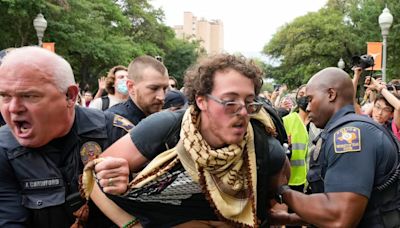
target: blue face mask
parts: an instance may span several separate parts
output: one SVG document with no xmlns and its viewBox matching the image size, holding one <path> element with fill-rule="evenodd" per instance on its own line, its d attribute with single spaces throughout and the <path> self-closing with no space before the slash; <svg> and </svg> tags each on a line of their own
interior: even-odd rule
<svg viewBox="0 0 400 228">
<path fill-rule="evenodd" d="M 124 95 L 127 95 L 128 94 L 128 90 L 126 84 L 127 80 L 125 79 L 122 79 L 118 80 L 116 87 L 116 90 L 120 93 Z"/>
</svg>

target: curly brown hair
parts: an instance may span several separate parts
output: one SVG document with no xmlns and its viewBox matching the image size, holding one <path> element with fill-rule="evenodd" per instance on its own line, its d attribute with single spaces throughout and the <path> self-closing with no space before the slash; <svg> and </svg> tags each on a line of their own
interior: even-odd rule
<svg viewBox="0 0 400 228">
<path fill-rule="evenodd" d="M 213 89 L 214 83 L 214 76 L 216 72 L 221 71 L 228 69 L 232 69 L 242 74 L 246 77 L 252 80 L 254 84 L 254 90 L 255 94 L 259 94 L 262 84 L 262 73 L 261 69 L 257 66 L 253 60 L 246 59 L 244 56 L 240 56 L 227 54 L 220 54 L 205 59 L 193 67 L 187 70 L 185 75 L 184 82 L 185 94 L 187 95 L 189 103 L 195 106 L 195 107 L 199 112 L 195 99 L 198 96 L 204 96 L 211 93 Z"/>
<path fill-rule="evenodd" d="M 117 65 L 110 69 L 107 75 L 106 80 L 106 88 L 105 88 L 108 94 L 114 95 L 115 93 L 114 82 L 115 84 L 115 74 L 116 72 L 121 70 L 128 71 L 127 67 L 121 65 Z"/>
</svg>

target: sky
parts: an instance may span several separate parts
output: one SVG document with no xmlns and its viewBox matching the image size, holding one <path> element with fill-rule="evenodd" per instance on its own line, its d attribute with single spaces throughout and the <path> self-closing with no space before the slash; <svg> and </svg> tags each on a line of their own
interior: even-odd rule
<svg viewBox="0 0 400 228">
<path fill-rule="evenodd" d="M 223 21 L 224 27 L 224 48 L 226 52 L 233 53 L 239 52 L 248 57 L 263 57 L 260 53 L 263 48 L 277 31 L 279 27 L 291 22 L 297 17 L 308 13 L 317 11 L 325 5 L 328 0 L 248 0 L 244 1 L 232 0 L 148 0 L 154 7 L 164 9 L 165 17 L 164 23 L 169 26 L 179 25 L 183 25 L 183 17 L 185 11 L 191 12 L 198 18 L 204 18 L 208 20 L 219 19 Z"/>
</svg>

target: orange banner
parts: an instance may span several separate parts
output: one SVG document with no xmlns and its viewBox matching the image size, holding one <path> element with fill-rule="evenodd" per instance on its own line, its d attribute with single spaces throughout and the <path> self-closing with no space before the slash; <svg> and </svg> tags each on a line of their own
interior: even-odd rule
<svg viewBox="0 0 400 228">
<path fill-rule="evenodd" d="M 53 42 L 43 42 L 42 45 L 42 47 L 47 49 L 53 52 L 55 52 L 55 43 Z"/>
<path fill-rule="evenodd" d="M 375 64 L 373 68 L 373 70 L 381 70 L 382 66 L 382 42 L 367 42 L 367 51 L 368 55 L 370 55 L 374 58 L 374 62 Z M 367 68 L 367 70 L 372 70 L 372 68 Z"/>
</svg>

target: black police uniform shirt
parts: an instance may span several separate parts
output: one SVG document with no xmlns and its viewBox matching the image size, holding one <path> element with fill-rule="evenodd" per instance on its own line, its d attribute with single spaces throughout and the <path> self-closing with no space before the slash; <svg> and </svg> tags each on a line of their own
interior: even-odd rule
<svg viewBox="0 0 400 228">
<path fill-rule="evenodd" d="M 127 196 L 121 197 L 109 195 L 109 197 L 124 209 L 138 218 L 141 224 L 145 227 L 171 227 L 192 220 L 219 220 L 203 194 L 200 186 L 191 179 L 180 163 L 176 166 L 156 180 L 152 181 L 140 188 L 131 190 Z M 141 154 L 151 160 L 168 148 L 172 148 L 178 143 L 182 118 L 185 110 L 181 110 L 173 112 L 167 110 L 151 115 L 139 123 L 130 133 L 131 139 Z M 263 129 L 265 135 L 259 136 L 266 141 L 268 136 L 269 145 L 269 162 L 266 166 L 270 175 L 276 174 L 283 166 L 286 156 L 283 148 L 277 139 L 267 135 Z"/>
<path fill-rule="evenodd" d="M 110 112 L 122 116 L 130 121 L 132 124 L 137 125 L 142 119 L 146 118 L 146 116 L 142 110 L 135 104 L 131 98 L 130 97 L 127 101 L 117 104 L 113 106 L 106 110 L 106 112 Z"/>
<path fill-rule="evenodd" d="M 27 148 L 20 145 L 16 140 L 7 125 L 0 127 L 0 227 L 69 227 L 75 220 L 71 213 L 78 208 L 67 206 L 66 199 L 74 195 L 78 195 L 72 199 L 80 201 L 79 194 L 72 194 L 78 192 L 78 179 L 83 169 L 83 160 L 88 159 L 89 155 L 99 153 L 125 134 L 132 126 L 126 125 L 122 117 L 104 113 L 98 110 L 78 107 L 75 108 L 76 114 L 73 126 L 67 135 L 54 140 L 41 148 Z M 96 207 L 90 205 L 90 212 L 89 227 L 106 227 L 112 223 L 102 215 Z"/>
<path fill-rule="evenodd" d="M 0 112 L 0 126 L 2 126 L 6 124 Z"/>
<path fill-rule="evenodd" d="M 338 127 L 328 133 L 325 131 L 334 126 L 337 121 L 349 114 L 354 113 L 354 108 L 351 104 L 339 110 L 328 122 L 326 126 L 320 135 L 323 141 L 319 153 L 315 151 L 310 156 L 310 168 L 307 178 L 311 186 L 313 193 L 324 192 L 353 192 L 364 196 L 370 199 L 372 198 L 379 197 L 379 193 L 373 192 L 373 187 L 382 184 L 387 179 L 397 160 L 397 156 L 396 149 L 391 141 L 384 132 L 369 123 L 361 122 L 351 122 Z M 370 226 L 365 226 L 364 216 L 358 227 L 372 227 Z M 371 199 L 367 208 L 367 213 L 370 208 Z M 316 147 L 319 147 L 318 142 Z M 315 185 L 312 184 L 319 183 Z"/>
</svg>

